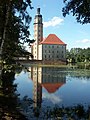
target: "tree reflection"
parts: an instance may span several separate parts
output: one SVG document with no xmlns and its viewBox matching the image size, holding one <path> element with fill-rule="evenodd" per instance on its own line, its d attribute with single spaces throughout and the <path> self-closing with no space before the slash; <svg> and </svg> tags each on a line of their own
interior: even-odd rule
<svg viewBox="0 0 90 120">
<path fill-rule="evenodd" d="M 15 84 L 14 83 L 15 77 L 15 73 L 14 69 L 7 69 L 9 70 L 3 69 L 2 72 L 0 80 L 0 120 L 4 119 L 9 120 L 15 120 L 13 119 L 20 120 L 24 120 L 26 119 L 25 116 L 20 113 L 18 109 L 19 108 L 18 99 L 18 94 L 15 93 L 17 85 Z"/>
<path fill-rule="evenodd" d="M 89 109 L 86 109 L 82 106 L 84 105 L 78 104 L 80 105 L 69 107 L 63 107 L 65 106 L 59 107 L 54 107 L 53 109 L 51 108 L 48 109 L 47 107 L 47 109 L 44 113 L 44 114 L 43 118 L 46 119 L 51 119 L 55 120 L 53 119 L 58 120 L 90 120 L 90 107 L 87 108 Z"/>
</svg>

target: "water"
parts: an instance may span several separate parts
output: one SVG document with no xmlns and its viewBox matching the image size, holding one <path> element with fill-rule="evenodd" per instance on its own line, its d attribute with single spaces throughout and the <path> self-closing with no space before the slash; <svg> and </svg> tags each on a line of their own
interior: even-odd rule
<svg viewBox="0 0 90 120">
<path fill-rule="evenodd" d="M 15 79 L 15 83 L 18 83 L 17 90 L 20 94 L 20 96 L 21 98 L 25 96 L 25 95 L 31 98 L 35 101 L 39 101 L 36 103 L 42 104 L 42 106 L 53 106 L 57 105 L 62 106 L 62 105 L 66 106 L 70 106 L 80 104 L 82 104 L 86 106 L 90 104 L 90 72 L 89 70 L 81 69 L 68 69 L 65 67 L 59 68 L 61 67 L 45 67 L 31 66 L 33 67 L 28 67 L 28 70 L 30 71 L 26 72 L 22 71 L 17 77 L 17 75 L 16 73 Z"/>
<path fill-rule="evenodd" d="M 66 107 L 73 107 L 79 105 L 85 106 L 84 107 L 86 110 L 90 104 L 90 69 L 82 68 L 82 69 L 76 66 L 61 66 L 63 67 L 55 66 L 53 67 L 49 66 L 45 67 L 35 66 L 28 66 L 30 65 L 26 66 L 21 70 L 16 70 L 15 75 L 13 82 L 14 85 L 16 85 L 16 89 L 14 93 L 12 94 L 19 94 L 18 98 L 21 103 L 21 107 L 20 109 L 25 116 L 29 119 L 32 117 L 32 119 L 39 116 L 39 120 L 41 116 L 44 116 L 46 108 L 47 109 L 52 109 L 55 107 L 61 107 L 59 108 Z M 61 119 L 63 120 L 65 118 Z M 66 113 L 65 114 L 66 116 Z"/>
</svg>

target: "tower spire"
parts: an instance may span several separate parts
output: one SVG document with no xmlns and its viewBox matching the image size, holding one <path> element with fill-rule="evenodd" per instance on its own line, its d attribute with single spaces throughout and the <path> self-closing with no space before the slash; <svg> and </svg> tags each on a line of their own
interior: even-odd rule
<svg viewBox="0 0 90 120">
<path fill-rule="evenodd" d="M 37 14 L 40 15 L 40 8 L 38 6 L 37 10 Z"/>
</svg>

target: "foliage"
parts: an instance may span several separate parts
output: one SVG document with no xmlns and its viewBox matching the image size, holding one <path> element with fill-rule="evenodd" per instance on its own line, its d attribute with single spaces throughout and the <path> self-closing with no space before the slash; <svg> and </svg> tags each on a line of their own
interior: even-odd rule
<svg viewBox="0 0 90 120">
<path fill-rule="evenodd" d="M 9 69 L 8 71 L 5 69 L 3 69 L 1 77 L 0 81 L 1 79 L 2 83 L 0 90 L 0 119 L 18 119 L 22 117 L 20 113 L 19 112 L 18 113 L 16 109 L 18 106 L 17 102 L 18 102 L 17 100 L 18 94 L 15 93 L 17 85 L 12 83 L 15 81 L 14 80 L 15 74 L 13 69 Z"/>
<path fill-rule="evenodd" d="M 33 102 L 31 99 L 26 96 L 24 96 L 21 100 L 19 97 L 20 94 L 18 94 L 17 89 L 17 84 L 14 83 L 15 77 L 15 69 L 13 67 L 9 66 L 5 68 L 2 71 L 1 77 L 0 80 L 0 84 L 1 82 L 0 87 L 0 120 L 12 120 L 10 119 L 15 120 L 27 120 L 26 116 L 24 114 L 25 111 L 24 110 L 26 110 L 28 106 L 31 106 Z M 24 111 L 22 114 L 22 108 L 23 110 L 24 108 L 23 112 Z"/>
<path fill-rule="evenodd" d="M 71 50 L 69 51 L 67 50 L 66 54 L 68 62 L 86 62 L 90 61 L 90 48 L 85 49 L 84 47 L 84 49 L 80 48 L 71 48 Z"/>
<path fill-rule="evenodd" d="M 86 110 L 83 105 L 78 104 L 80 105 L 69 107 L 63 107 L 65 106 L 59 107 L 55 107 L 51 109 L 52 108 L 47 109 L 45 113 L 44 114 L 44 118 L 46 119 L 50 119 L 55 120 L 53 119 L 57 120 L 55 119 L 60 120 L 74 120 L 72 119 L 78 120 L 85 119 L 85 120 L 90 118 L 89 114 L 90 110 L 89 106 L 87 110 Z"/>
<path fill-rule="evenodd" d="M 0 23 L 0 48 L 2 44 L 2 42 L 4 42 L 3 46 L 2 59 L 6 61 L 7 62 L 12 61 L 10 60 L 14 58 L 12 57 L 18 54 L 16 53 L 20 53 L 22 52 L 18 52 L 21 51 L 23 48 L 23 44 L 26 42 L 30 43 L 32 41 L 29 38 L 30 34 L 29 27 L 31 19 L 30 13 L 28 12 L 30 8 L 31 9 L 32 9 L 31 2 L 31 0 L 19 0 L 21 1 L 15 0 L 7 0 L 3 1 L 1 0 L 0 3 L 0 21 L 3 21 L 1 22 Z M 9 11 L 6 10 L 9 8 Z M 6 32 L 3 31 L 5 31 L 5 30 L 6 28 Z M 7 24 L 4 23 L 8 22 L 7 23 Z M 7 13 L 8 11 L 8 15 Z M 5 35 L 3 34 L 5 33 Z M 4 35 L 4 38 L 3 36 Z"/>
<path fill-rule="evenodd" d="M 62 10 L 64 18 L 68 13 L 68 16 L 71 12 L 73 15 L 74 17 L 75 15 L 77 22 L 84 24 L 90 23 L 90 0 L 63 0 L 65 5 L 65 8 L 64 6 Z"/>
</svg>

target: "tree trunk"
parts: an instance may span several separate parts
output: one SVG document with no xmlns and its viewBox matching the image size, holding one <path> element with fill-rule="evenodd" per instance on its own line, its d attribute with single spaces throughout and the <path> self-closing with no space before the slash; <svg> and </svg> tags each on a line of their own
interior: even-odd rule
<svg viewBox="0 0 90 120">
<path fill-rule="evenodd" d="M 0 53 L 0 61 L 2 61 L 3 48 L 4 43 L 6 38 L 6 34 L 7 26 L 9 18 L 10 9 L 11 3 L 12 0 L 10 0 L 8 4 L 8 6 L 6 3 L 6 8 L 7 8 L 5 12 L 6 17 L 5 18 L 5 23 L 3 33 L 1 40 Z"/>
<path fill-rule="evenodd" d="M 11 8 L 10 9 L 11 5 L 11 1 L 13 0 L 9 0 L 8 4 L 6 4 L 6 8 L 7 8 L 5 11 L 5 16 L 6 14 L 4 27 L 1 40 L 0 51 L 0 75 L 1 77 L 3 67 L 3 63 L 2 59 L 3 49 L 4 43 L 6 39 L 6 34 L 7 28 L 9 17 L 10 10 Z"/>
</svg>

